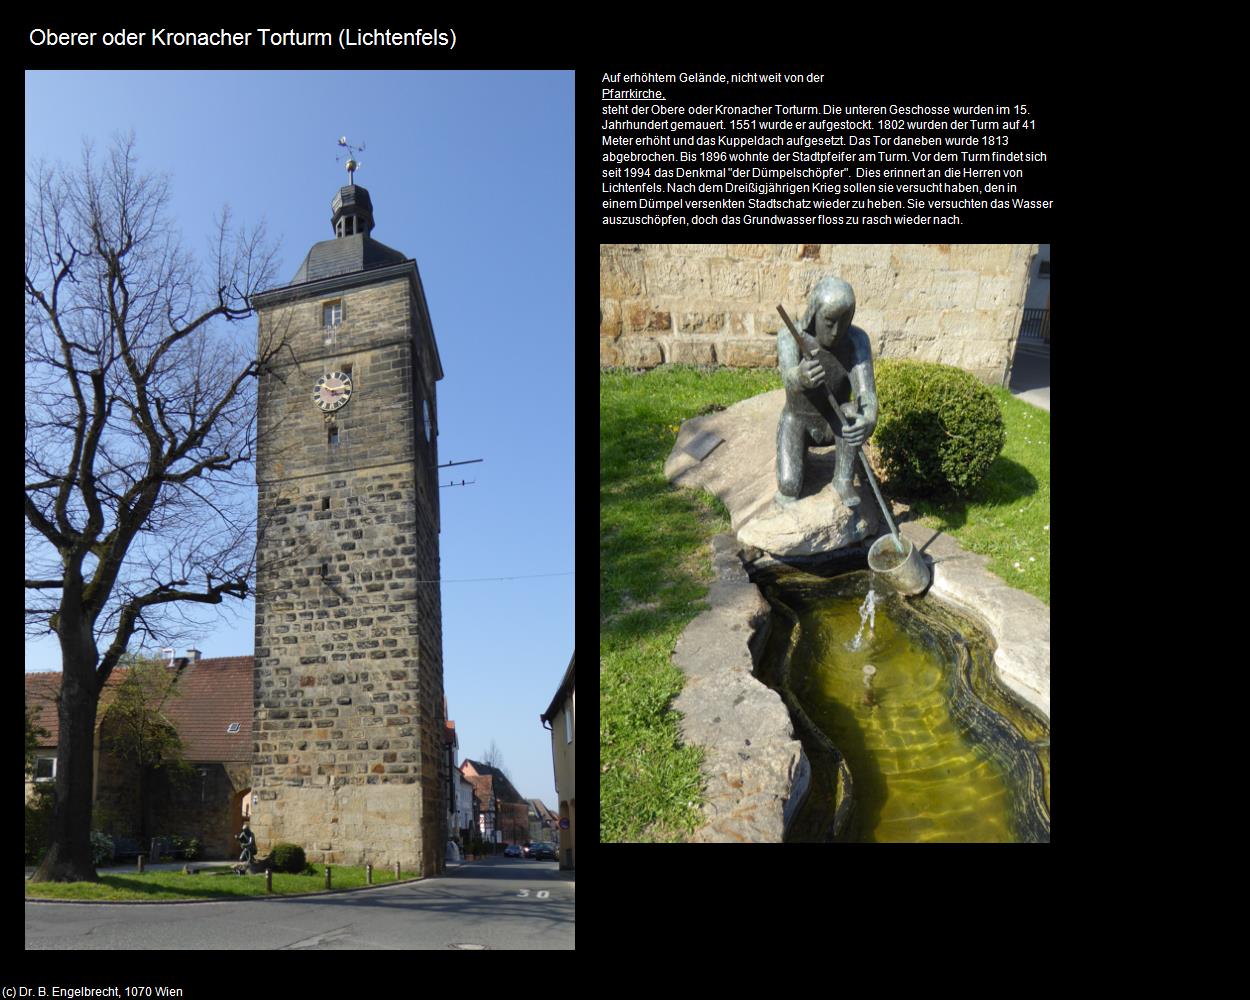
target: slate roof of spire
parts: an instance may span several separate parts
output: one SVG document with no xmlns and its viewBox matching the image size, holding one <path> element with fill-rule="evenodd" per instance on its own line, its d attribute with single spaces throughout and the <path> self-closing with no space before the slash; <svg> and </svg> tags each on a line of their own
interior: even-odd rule
<svg viewBox="0 0 1250 1000">
<path fill-rule="evenodd" d="M 408 258 L 403 254 L 373 239 L 367 234 L 374 224 L 372 203 L 368 191 L 357 185 L 350 185 L 340 189 L 332 204 L 332 224 L 336 223 L 340 215 L 356 215 L 367 224 L 367 232 L 334 238 L 317 243 L 311 248 L 290 284 L 297 285 L 345 274 L 351 274 L 405 262 Z"/>
<path fill-rule="evenodd" d="M 360 272 L 402 263 L 409 259 L 405 255 L 363 234 L 358 234 L 323 241 L 313 245 L 290 283 L 296 285 L 340 275 Z"/>
</svg>

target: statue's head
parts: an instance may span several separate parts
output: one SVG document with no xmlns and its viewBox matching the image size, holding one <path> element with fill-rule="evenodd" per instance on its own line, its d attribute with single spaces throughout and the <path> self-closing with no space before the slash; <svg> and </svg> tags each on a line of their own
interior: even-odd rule
<svg viewBox="0 0 1250 1000">
<path fill-rule="evenodd" d="M 821 345 L 827 349 L 850 328 L 855 309 L 855 299 L 853 290 L 847 281 L 832 276 L 821 279 L 812 291 L 803 324 L 804 328 L 813 334 Z"/>
</svg>

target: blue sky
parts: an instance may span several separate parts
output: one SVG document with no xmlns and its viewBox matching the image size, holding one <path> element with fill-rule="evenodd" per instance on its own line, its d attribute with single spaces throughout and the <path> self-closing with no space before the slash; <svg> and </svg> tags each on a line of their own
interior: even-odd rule
<svg viewBox="0 0 1250 1000">
<path fill-rule="evenodd" d="M 477 480 L 475 485 L 442 490 L 441 552 L 445 690 L 464 756 L 477 757 L 494 740 L 519 791 L 556 808 L 549 735 L 538 722 L 566 669 L 574 642 L 573 291 L 573 74 L 562 72 L 56 72 L 26 74 L 25 161 L 78 162 L 84 137 L 105 151 L 115 133 L 134 129 L 141 169 L 170 174 L 173 216 L 188 248 L 203 256 L 216 214 L 228 203 L 237 223 L 264 221 L 281 248 L 280 280 L 289 282 L 312 243 L 331 238 L 330 200 L 346 179 L 336 138 L 366 145 L 355 180 L 370 191 L 375 212 L 374 238 L 418 261 L 445 375 L 438 387 L 441 462 L 483 458 L 483 464 L 440 470 L 441 481 Z M 245 655 L 254 650 L 251 602 L 211 624 L 197 645 L 208 656 Z M 55 639 L 26 644 L 26 670 L 61 669 Z M 485 582 L 452 582 L 519 575 L 531 578 Z"/>
</svg>

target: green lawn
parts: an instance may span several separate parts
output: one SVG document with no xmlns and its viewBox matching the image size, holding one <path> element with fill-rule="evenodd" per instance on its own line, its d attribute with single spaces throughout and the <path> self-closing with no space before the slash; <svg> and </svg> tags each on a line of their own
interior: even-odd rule
<svg viewBox="0 0 1250 1000">
<path fill-rule="evenodd" d="M 781 386 L 776 370 L 707 370 L 668 366 L 645 373 L 601 372 L 600 622 L 601 840 L 607 842 L 681 841 L 699 822 L 699 751 L 679 745 L 676 714 L 668 707 L 682 685 L 682 675 L 670 662 L 671 652 L 684 627 L 702 610 L 710 574 L 707 540 L 730 527 L 727 512 L 712 495 L 671 488 L 661 472 L 683 419 Z M 924 522 L 950 533 L 970 550 L 992 556 L 991 569 L 1013 585 L 1049 601 L 1049 414 L 1013 398 L 1006 390 L 993 390 L 1003 409 L 1008 438 L 1004 451 L 973 498 L 946 504 L 914 503 Z"/>
<path fill-rule="evenodd" d="M 918 500 L 913 507 L 923 523 L 952 535 L 968 550 L 991 557 L 990 570 L 1016 588 L 1031 593 L 1050 605 L 1050 477 L 1049 412 L 1014 398 L 1006 389 L 996 388 L 991 390 L 1001 405 L 1007 436 L 1003 451 L 973 495 L 966 499 L 941 504 Z"/>
<path fill-rule="evenodd" d="M 180 899 L 207 899 L 267 895 L 265 875 L 238 876 L 233 874 L 211 874 L 207 870 L 189 876 L 180 871 L 148 871 L 141 875 L 135 873 L 102 875 L 99 882 L 45 883 L 25 883 L 26 898 L 115 901 L 120 900 L 166 901 Z M 324 866 L 312 866 L 315 874 L 296 875 L 277 873 L 273 875 L 273 895 L 294 894 L 325 891 Z M 331 865 L 332 890 L 364 887 L 366 883 L 365 868 Z M 374 867 L 373 885 L 395 882 L 394 870 Z M 401 880 L 417 878 L 421 873 L 401 870 Z"/>
</svg>

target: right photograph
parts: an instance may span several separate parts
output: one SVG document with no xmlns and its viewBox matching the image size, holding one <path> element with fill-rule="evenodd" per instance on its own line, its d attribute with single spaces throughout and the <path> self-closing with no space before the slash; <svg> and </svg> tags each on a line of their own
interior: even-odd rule
<svg viewBox="0 0 1250 1000">
<path fill-rule="evenodd" d="M 600 250 L 600 770 L 602 842 L 1050 843 L 1050 697 L 1049 244 L 812 244 L 602 244 Z"/>
</svg>

